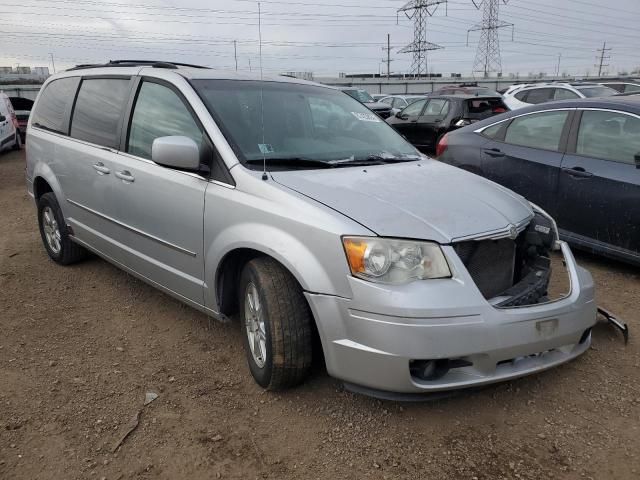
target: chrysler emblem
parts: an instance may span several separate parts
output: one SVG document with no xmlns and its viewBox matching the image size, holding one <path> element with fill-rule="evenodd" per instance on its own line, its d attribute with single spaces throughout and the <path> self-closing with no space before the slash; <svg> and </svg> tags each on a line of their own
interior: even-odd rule
<svg viewBox="0 0 640 480">
<path fill-rule="evenodd" d="M 513 240 L 517 239 L 518 233 L 517 229 L 515 225 L 512 224 L 508 226 L 509 238 Z"/>
</svg>

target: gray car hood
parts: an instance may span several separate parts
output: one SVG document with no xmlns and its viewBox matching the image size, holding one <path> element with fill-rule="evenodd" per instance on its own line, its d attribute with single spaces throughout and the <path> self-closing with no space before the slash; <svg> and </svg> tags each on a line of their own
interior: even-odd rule
<svg viewBox="0 0 640 480">
<path fill-rule="evenodd" d="M 431 159 L 417 162 L 361 167 L 347 167 L 323 170 L 272 171 L 272 178 L 278 183 L 326 205 L 351 218 L 381 236 L 423 239 L 446 243 L 465 237 L 484 234 L 522 223 L 532 216 L 532 210 L 528 202 L 520 196 L 484 178 Z"/>
</svg>

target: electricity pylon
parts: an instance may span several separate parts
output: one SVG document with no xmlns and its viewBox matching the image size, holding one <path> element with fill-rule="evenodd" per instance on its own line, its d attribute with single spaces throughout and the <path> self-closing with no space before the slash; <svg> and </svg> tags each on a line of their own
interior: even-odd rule
<svg viewBox="0 0 640 480">
<path fill-rule="evenodd" d="M 501 57 L 499 39 L 499 29 L 506 27 L 512 27 L 512 41 L 513 39 L 513 24 L 499 20 L 499 8 L 501 1 L 506 5 L 509 0 L 471 0 L 478 10 L 482 10 L 483 15 L 482 22 L 469 29 L 467 33 L 467 45 L 470 32 L 477 31 L 481 32 L 473 67 L 473 73 L 482 72 L 484 77 L 488 77 L 490 73 L 495 72 L 501 75 L 502 71 Z"/>
</svg>

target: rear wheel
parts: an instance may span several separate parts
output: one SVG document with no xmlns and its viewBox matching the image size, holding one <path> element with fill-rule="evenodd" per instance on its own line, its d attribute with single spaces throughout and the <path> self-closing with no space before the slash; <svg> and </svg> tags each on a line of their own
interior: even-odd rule
<svg viewBox="0 0 640 480">
<path fill-rule="evenodd" d="M 87 252 L 84 248 L 72 241 L 61 210 L 54 194 L 50 192 L 42 195 L 38 202 L 38 213 L 39 227 L 44 246 L 50 258 L 60 265 L 67 265 L 79 262 L 86 257 Z"/>
<path fill-rule="evenodd" d="M 257 383 L 268 390 L 278 390 L 293 386 L 303 381 L 308 374 L 312 358 L 312 316 L 307 302 L 297 281 L 283 266 L 273 259 L 266 257 L 257 257 L 246 264 L 241 275 L 239 285 L 239 298 L 241 325 L 245 349 L 250 370 Z"/>
</svg>

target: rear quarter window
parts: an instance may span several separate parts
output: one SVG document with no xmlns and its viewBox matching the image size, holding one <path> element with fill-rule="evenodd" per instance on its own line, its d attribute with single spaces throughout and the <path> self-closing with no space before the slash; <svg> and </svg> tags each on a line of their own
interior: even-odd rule
<svg viewBox="0 0 640 480">
<path fill-rule="evenodd" d="M 80 78 L 78 77 L 69 77 L 55 80 L 46 85 L 35 107 L 35 111 L 32 114 L 32 125 L 38 127 L 59 133 L 68 134 L 68 116 L 76 91 Z"/>
</svg>

